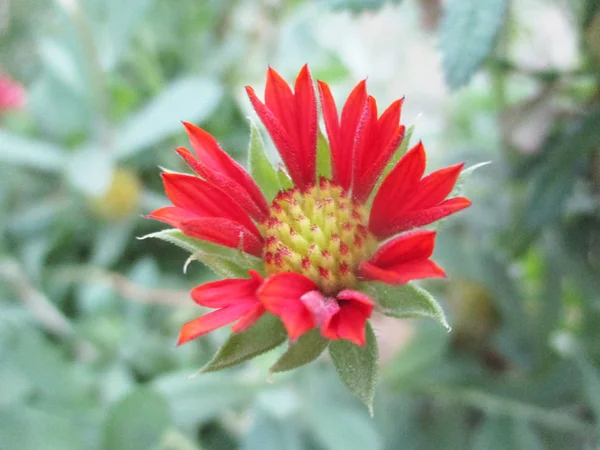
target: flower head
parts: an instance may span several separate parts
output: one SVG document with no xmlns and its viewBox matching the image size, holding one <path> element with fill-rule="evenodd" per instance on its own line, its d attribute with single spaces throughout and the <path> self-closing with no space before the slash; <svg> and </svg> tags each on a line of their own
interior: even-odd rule
<svg viewBox="0 0 600 450">
<path fill-rule="evenodd" d="M 318 124 L 316 91 L 308 67 L 303 66 L 292 89 L 275 70 L 268 68 L 264 103 L 250 86 L 246 88 L 250 101 L 280 154 L 293 187 L 281 189 L 274 198 L 268 200 L 251 176 L 224 151 L 209 133 L 191 124 L 184 124 L 194 152 L 181 148 L 176 150 L 196 174 L 163 173 L 165 192 L 173 205 L 153 211 L 149 217 L 171 224 L 189 237 L 239 250 L 262 260 L 260 273 L 251 270 L 247 278 L 235 278 L 204 284 L 191 291 L 195 303 L 217 309 L 183 326 L 178 343 L 183 343 L 232 322 L 234 333 L 246 330 L 267 312 L 280 318 L 290 340 L 295 341 L 311 329 L 318 328 L 323 338 L 330 340 L 345 340 L 364 346 L 366 339 L 366 324 L 378 301 L 361 288 L 365 282 L 374 281 L 391 285 L 403 285 L 413 280 L 445 276 L 444 271 L 431 259 L 436 232 L 420 228 L 469 206 L 471 202 L 463 197 L 449 198 L 463 167 L 461 163 L 424 176 L 426 157 L 423 145 L 419 142 L 390 168 L 391 163 L 405 135 L 405 127 L 400 124 L 402 100 L 395 101 L 380 115 L 374 97 L 368 95 L 365 81 L 361 81 L 350 94 L 339 114 L 328 84 L 318 81 L 318 90 L 330 152 L 331 177 L 319 177 L 317 163 Z"/>
</svg>

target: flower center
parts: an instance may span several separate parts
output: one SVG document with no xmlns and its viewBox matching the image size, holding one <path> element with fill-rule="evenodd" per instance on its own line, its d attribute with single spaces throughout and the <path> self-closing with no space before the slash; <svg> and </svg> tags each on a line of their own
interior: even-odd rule
<svg viewBox="0 0 600 450">
<path fill-rule="evenodd" d="M 267 274 L 282 272 L 297 272 L 314 281 L 324 295 L 334 295 L 342 289 L 350 288 L 357 282 L 356 269 L 361 261 L 369 258 L 376 249 L 377 242 L 366 227 L 368 215 L 364 207 L 356 203 L 338 186 L 322 178 L 318 184 L 307 191 L 303 192 L 296 188 L 279 192 L 271 206 L 269 218 L 259 226 L 265 239 L 264 257 Z"/>
</svg>

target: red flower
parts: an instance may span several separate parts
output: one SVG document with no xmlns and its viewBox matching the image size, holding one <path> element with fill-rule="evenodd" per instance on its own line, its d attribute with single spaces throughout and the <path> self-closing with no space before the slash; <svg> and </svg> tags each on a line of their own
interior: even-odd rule
<svg viewBox="0 0 600 450">
<path fill-rule="evenodd" d="M 232 330 L 241 331 L 251 325 L 266 311 L 280 317 L 292 341 L 316 326 L 326 339 L 345 339 L 360 345 L 365 344 L 365 325 L 376 305 L 375 300 L 357 290 L 359 281 L 375 280 L 389 284 L 401 284 L 418 279 L 445 276 L 445 272 L 430 259 L 434 249 L 435 231 L 426 230 L 406 231 L 424 226 L 469 206 L 470 201 L 462 197 L 447 199 L 462 169 L 460 164 L 436 171 L 425 177 L 425 150 L 420 142 L 401 158 L 373 196 L 373 189 L 403 139 L 405 128 L 400 122 L 402 100 L 395 101 L 378 117 L 376 100 L 367 94 L 365 80 L 356 86 L 345 103 L 340 118 L 328 85 L 320 80 L 318 86 L 331 153 L 332 179 L 316 179 L 317 111 L 315 92 L 308 68 L 304 66 L 299 74 L 293 91 L 273 69 L 268 69 L 264 103 L 259 100 L 252 88 L 246 88 L 252 104 L 276 145 L 295 187 L 278 193 L 270 206 L 259 188 L 242 167 L 224 152 L 212 136 L 191 124 L 184 123 L 196 155 L 185 149 L 176 150 L 198 175 L 163 173 L 165 190 L 173 205 L 152 212 L 150 216 L 180 229 L 189 236 L 245 251 L 264 260 L 265 279 L 253 271 L 250 279 L 232 279 L 205 284 L 194 289 L 191 295 L 198 304 L 218 309 L 183 326 L 179 343 L 186 342 L 223 325 L 237 321 Z"/>
<path fill-rule="evenodd" d="M 223 326 L 238 321 L 232 328 L 236 332 L 243 331 L 255 323 L 265 311 L 264 306 L 257 299 L 256 292 L 263 280 L 258 273 L 250 271 L 251 279 L 227 279 L 204 284 L 193 289 L 191 295 L 194 301 L 200 305 L 211 308 L 220 308 L 215 311 L 205 315 L 185 324 L 181 329 L 178 344 L 182 344 Z"/>
<path fill-rule="evenodd" d="M 11 79 L 1 74 L 0 75 L 0 111 L 12 109 L 21 109 L 25 106 L 26 96 L 24 88 L 19 84 Z"/>
</svg>

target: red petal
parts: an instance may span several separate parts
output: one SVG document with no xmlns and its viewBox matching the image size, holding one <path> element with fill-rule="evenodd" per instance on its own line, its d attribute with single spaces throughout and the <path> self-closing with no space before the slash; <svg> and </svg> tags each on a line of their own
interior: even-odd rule
<svg viewBox="0 0 600 450">
<path fill-rule="evenodd" d="M 195 125 L 184 122 L 190 141 L 200 161 L 196 160 L 190 152 L 184 149 L 176 150 L 196 172 L 204 178 L 220 187 L 245 207 L 249 207 L 254 218 L 259 221 L 267 219 L 269 211 L 269 206 L 260 189 L 244 168 L 226 153 L 218 144 L 214 137 Z M 246 199 L 239 197 L 244 190 Z"/>
<path fill-rule="evenodd" d="M 231 327 L 232 331 L 237 333 L 244 331 L 253 325 L 266 311 L 263 305 L 259 303 L 257 303 L 235 324 Z"/>
<path fill-rule="evenodd" d="M 401 235 L 394 238 L 378 249 L 368 262 L 380 267 L 386 267 L 393 264 L 421 259 L 427 259 L 432 255 L 434 248 L 436 232 L 431 230 L 420 230 Z"/>
<path fill-rule="evenodd" d="M 227 279 L 206 283 L 196 287 L 191 292 L 191 297 L 197 304 L 208 307 L 215 308 L 219 308 L 236 305 L 242 303 L 257 303 L 258 299 L 256 293 L 262 282 L 262 278 L 259 276 L 248 279 Z"/>
<path fill-rule="evenodd" d="M 464 163 L 444 168 L 434 172 L 423 178 L 420 182 L 415 195 L 407 203 L 403 205 L 403 210 L 408 211 L 412 210 L 429 208 L 437 205 L 445 199 L 450 194 L 456 183 L 464 164 Z"/>
<path fill-rule="evenodd" d="M 245 252 L 260 257 L 262 254 L 263 244 L 262 237 L 257 236 L 240 223 L 233 221 L 229 219 L 213 217 L 204 217 L 185 221 L 180 224 L 180 229 L 188 236 L 204 240 L 228 247 L 233 248 L 240 248 Z"/>
<path fill-rule="evenodd" d="M 338 116 L 338 112 L 332 95 L 329 86 L 325 83 L 321 81 L 317 81 L 320 95 L 322 111 L 331 152 L 332 158 L 333 179 L 340 179 L 340 170 L 343 171 L 344 165 L 350 164 L 343 160 L 343 155 L 340 154 L 340 126 Z M 350 184 L 348 179 L 348 184 L 345 188 L 347 189 Z"/>
<path fill-rule="evenodd" d="M 377 143 L 377 107 L 375 99 L 371 96 L 368 96 L 365 109 L 359 121 L 355 137 L 355 144 L 353 154 L 353 182 L 352 187 L 353 197 L 355 197 L 354 191 L 357 187 L 357 183 L 359 178 L 359 174 L 363 173 L 365 165 L 370 158 L 372 154 L 378 152 Z"/>
<path fill-rule="evenodd" d="M 353 190 L 353 197 L 357 202 L 364 203 L 369 197 L 373 189 L 383 170 L 397 149 L 404 136 L 405 128 L 399 124 L 403 98 L 391 104 L 378 120 L 374 128 L 376 128 L 375 135 L 376 139 L 371 148 L 367 148 L 363 155 L 360 163 L 360 167 L 355 166 L 355 176 Z"/>
<path fill-rule="evenodd" d="M 366 321 L 371 315 L 375 303 L 366 295 L 357 291 L 349 290 L 344 290 L 338 294 L 338 300 L 340 303 L 340 309 L 338 313 L 330 317 L 328 321 L 324 322 L 322 326 L 322 336 L 332 339 L 346 339 L 358 345 L 364 345 L 366 340 L 365 335 Z"/>
<path fill-rule="evenodd" d="M 402 204 L 410 200 L 410 195 L 415 193 L 425 169 L 426 159 L 424 147 L 420 142 L 405 154 L 383 182 L 374 199 L 370 215 L 369 230 L 379 237 L 382 233 L 381 230 L 389 227 L 390 215 L 390 210 L 394 208 L 402 208 Z"/>
<path fill-rule="evenodd" d="M 301 150 L 302 162 L 305 183 L 309 186 L 314 185 L 316 178 L 316 160 L 317 138 L 317 105 L 313 81 L 307 65 L 304 65 L 301 70 L 296 80 L 294 89 L 296 110 L 296 125 L 298 129 L 298 146 Z"/>
<path fill-rule="evenodd" d="M 240 319 L 252 306 L 244 304 L 223 308 L 207 314 L 187 323 L 182 327 L 178 341 L 178 346 L 216 329 Z"/>
<path fill-rule="evenodd" d="M 313 316 L 309 310 L 300 299 L 306 293 L 316 289 L 315 283 L 309 279 L 297 273 L 287 272 L 281 272 L 268 277 L 258 291 L 258 297 L 268 311 L 280 317 L 288 333 L 289 337 L 293 340 L 298 338 L 305 332 L 315 326 L 315 321 Z"/>
<path fill-rule="evenodd" d="M 317 326 L 319 326 L 323 323 L 330 320 L 331 316 L 335 315 L 339 311 L 340 307 L 335 299 L 329 297 L 325 297 L 318 291 L 310 291 L 302 296 L 301 300 L 308 309 L 310 310 L 314 317 Z"/>
<path fill-rule="evenodd" d="M 416 261 L 418 262 L 403 263 L 383 269 L 375 266 L 367 262 L 361 262 L 359 270 L 362 278 L 366 280 L 375 280 L 394 285 L 397 284 L 404 284 L 412 280 L 428 278 L 442 278 L 446 276 L 444 270 L 431 260 Z"/>
<path fill-rule="evenodd" d="M 217 217 L 229 219 L 239 223 L 243 225 L 254 234 L 260 238 L 260 233 L 250 218 L 234 200 L 220 189 L 210 183 L 195 176 L 189 175 L 169 173 L 163 173 L 162 176 L 165 189 L 167 195 L 174 205 L 202 217 Z"/>
<path fill-rule="evenodd" d="M 299 162 L 302 160 L 299 150 L 294 145 L 294 141 L 292 137 L 271 110 L 260 101 L 251 87 L 247 86 L 246 90 L 250 100 L 257 114 L 267 129 L 285 164 L 292 179 L 297 186 L 305 187 L 304 174 L 303 170 Z"/>
<path fill-rule="evenodd" d="M 350 188 L 352 181 L 354 157 L 359 125 L 361 120 L 364 116 L 368 105 L 368 99 L 366 87 L 366 80 L 362 80 L 356 86 L 350 94 L 346 101 L 341 115 L 340 128 L 340 147 L 338 155 L 333 155 L 334 159 L 334 163 L 338 170 L 334 175 L 333 181 L 336 182 L 346 189 Z M 336 156 L 340 161 L 335 163 Z"/>
<path fill-rule="evenodd" d="M 147 217 L 150 218 L 161 221 L 170 225 L 177 228 L 180 228 L 182 222 L 191 219 L 198 218 L 198 215 L 189 211 L 185 209 L 171 206 L 167 207 L 160 208 L 151 212 Z"/>
<path fill-rule="evenodd" d="M 435 231 L 427 230 L 421 230 L 396 237 L 381 247 L 368 262 L 362 262 L 359 269 L 361 277 L 368 280 L 377 280 L 392 284 L 401 284 L 416 279 L 445 276 L 444 272 L 439 266 L 429 259 L 433 252 L 435 239 Z"/>
<path fill-rule="evenodd" d="M 284 79 L 273 69 L 270 66 L 267 72 L 267 80 L 265 90 L 265 104 L 278 120 L 295 142 L 298 142 L 296 118 L 294 111 L 294 95 L 290 87 Z"/>
<path fill-rule="evenodd" d="M 375 230 L 371 229 L 374 235 L 380 239 L 384 239 L 395 234 L 415 228 L 427 225 L 470 206 L 471 202 L 467 199 L 463 197 L 456 197 L 445 201 L 434 207 L 422 210 L 412 211 L 396 215 L 390 214 L 387 223 Z"/>
</svg>

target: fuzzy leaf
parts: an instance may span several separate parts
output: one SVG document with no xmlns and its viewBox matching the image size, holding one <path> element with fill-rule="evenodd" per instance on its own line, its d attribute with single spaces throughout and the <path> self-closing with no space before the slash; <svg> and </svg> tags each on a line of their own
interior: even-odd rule
<svg viewBox="0 0 600 450">
<path fill-rule="evenodd" d="M 268 201 L 272 200 L 281 188 L 279 179 L 276 171 L 268 159 L 266 155 L 263 141 L 258 128 L 252 119 L 250 119 L 250 125 L 249 161 L 249 172 L 260 188 Z"/>
<path fill-rule="evenodd" d="M 448 197 L 450 198 L 462 195 L 462 193 L 466 179 L 476 170 L 487 165 L 491 164 L 491 161 L 485 161 L 487 162 L 482 162 L 474 165 L 462 170 L 452 191 Z"/>
<path fill-rule="evenodd" d="M 241 333 L 233 333 L 221 347 L 211 361 L 202 368 L 198 373 L 205 373 L 217 371 L 237 365 L 243 362 L 268 351 L 280 345 L 286 340 L 287 336 L 286 332 L 279 318 L 271 314 L 267 313 L 254 325 L 247 330 Z"/>
<path fill-rule="evenodd" d="M 365 346 L 359 346 L 349 341 L 340 339 L 331 342 L 329 346 L 329 352 L 335 367 L 341 379 L 351 392 L 363 402 L 368 408 L 371 415 L 373 415 L 373 401 L 378 374 L 378 348 L 376 339 L 372 327 L 367 322 L 366 335 L 366 342 Z"/>
<path fill-rule="evenodd" d="M 284 353 L 270 369 L 270 373 L 282 372 L 291 370 L 309 363 L 315 360 L 325 349 L 330 341 L 322 337 L 318 329 L 312 329 L 304 334 L 294 343 L 290 342 L 288 350 Z"/>
<path fill-rule="evenodd" d="M 392 286 L 378 282 L 362 282 L 360 288 L 377 301 L 379 308 L 383 314 L 391 317 L 404 318 L 427 318 L 435 320 L 445 327 L 449 331 L 451 330 L 444 313 L 443 309 L 430 293 L 421 288 L 411 284 L 407 284 L 396 286 Z"/>
<path fill-rule="evenodd" d="M 498 33 L 503 24 L 506 10 L 506 0 L 451 0 L 445 4 L 441 28 L 440 44 L 446 81 L 449 87 L 456 89 L 468 83 L 472 76 L 491 52 Z"/>
<path fill-rule="evenodd" d="M 317 178 L 324 177 L 330 179 L 332 174 L 331 159 L 331 153 L 329 144 L 326 139 L 321 130 L 319 129 L 318 133 L 316 165 L 317 169 Z"/>
<path fill-rule="evenodd" d="M 241 250 L 226 247 L 186 236 L 179 229 L 167 229 L 161 231 L 149 234 L 139 238 L 141 240 L 148 238 L 157 238 L 176 245 L 192 254 L 185 263 L 185 269 L 190 262 L 197 260 L 201 261 L 218 275 L 225 278 L 236 277 L 246 277 L 249 270 L 255 270 L 260 273 L 264 270 L 264 264 L 261 259 L 243 252 Z"/>
</svg>

